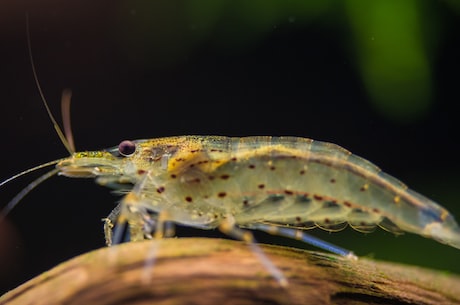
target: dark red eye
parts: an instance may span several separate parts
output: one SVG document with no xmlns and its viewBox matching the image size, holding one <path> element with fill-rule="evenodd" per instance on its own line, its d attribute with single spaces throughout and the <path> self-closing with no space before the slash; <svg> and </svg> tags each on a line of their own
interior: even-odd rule
<svg viewBox="0 0 460 305">
<path fill-rule="evenodd" d="M 119 153 L 123 156 L 128 157 L 132 155 L 133 155 L 136 150 L 136 145 L 134 142 L 127 140 L 125 140 L 121 142 L 118 147 Z"/>
</svg>

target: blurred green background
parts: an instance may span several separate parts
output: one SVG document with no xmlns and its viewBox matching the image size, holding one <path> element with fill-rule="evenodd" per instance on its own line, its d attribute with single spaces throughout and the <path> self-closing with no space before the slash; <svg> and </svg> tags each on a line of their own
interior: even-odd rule
<svg viewBox="0 0 460 305">
<path fill-rule="evenodd" d="M 399 1 L 395 0 L 345 1 L 256 0 L 252 1 L 206 0 L 171 1 L 65 1 L 41 0 L 26 4 L 19 1 L 7 0 L 0 3 L 1 114 L 2 146 L 0 153 L 1 179 L 38 164 L 67 155 L 45 113 L 33 81 L 26 42 L 25 13 L 29 13 L 33 54 L 41 83 L 54 113 L 59 117 L 61 89 L 68 87 L 74 91 L 72 114 L 77 149 L 97 149 L 114 146 L 123 140 L 186 134 L 213 134 L 233 136 L 262 135 L 294 135 L 336 143 L 373 162 L 417 191 L 446 207 L 459 221 L 460 207 L 456 199 L 459 182 L 458 107 L 460 36 L 460 1 Z M 107 215 L 118 199 L 107 190 L 89 181 L 57 177 L 45 183 L 24 199 L 0 230 L 0 293 L 69 258 L 104 245 L 101 219 Z M 328 241 L 353 250 L 359 255 L 460 273 L 460 251 L 427 239 L 409 234 L 397 237 L 381 230 L 366 235 L 346 228 L 343 232 L 333 234 L 319 230 L 309 232 Z M 1 206 L 5 204 L 37 175 L 30 175 L 0 189 Z M 260 234 L 258 240 L 309 248 L 299 243 Z M 202 231 L 183 228 L 178 231 L 180 236 L 203 235 Z"/>
</svg>

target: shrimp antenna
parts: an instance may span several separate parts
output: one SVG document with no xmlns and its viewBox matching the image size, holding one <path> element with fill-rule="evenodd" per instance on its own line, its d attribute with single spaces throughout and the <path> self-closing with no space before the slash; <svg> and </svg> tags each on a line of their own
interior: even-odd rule
<svg viewBox="0 0 460 305">
<path fill-rule="evenodd" d="M 48 115 L 61 141 L 69 153 L 72 154 L 75 152 L 75 148 L 72 135 L 70 121 L 70 104 L 71 92 L 68 88 L 63 91 L 61 102 L 62 104 L 62 110 L 64 125 L 66 136 L 65 136 L 55 119 L 49 107 L 41 87 L 37 74 L 34 61 L 32 54 L 32 50 L 30 33 L 29 16 L 26 12 L 26 19 L 27 41 L 28 45 L 29 57 L 31 63 L 34 79 L 42 101 L 46 109 Z"/>
<path fill-rule="evenodd" d="M 65 158 L 61 158 L 63 159 L 59 159 L 48 162 L 34 167 L 23 171 L 5 180 L 0 182 L 0 187 L 1 187 L 9 182 L 18 178 L 31 172 L 56 164 L 63 160 L 65 160 Z"/>
<path fill-rule="evenodd" d="M 74 154 L 75 150 L 71 129 L 70 118 L 70 109 L 71 91 L 67 89 L 63 91 L 61 100 L 63 121 L 64 123 L 65 136 L 56 121 L 49 107 L 39 82 L 32 54 L 29 20 L 29 16 L 26 12 L 26 26 L 29 57 L 35 82 L 37 87 L 42 101 L 49 117 L 61 141 L 69 153 Z M 32 190 L 46 180 L 55 175 L 60 171 L 56 168 L 42 175 L 30 183 L 24 188 L 12 199 L 8 203 L 5 208 L 0 211 L 0 223 L 13 208 Z M 13 180 L 32 172 L 58 163 L 65 159 L 60 159 L 51 161 L 23 171 L 7 179 L 0 182 L 0 187 Z"/>
<path fill-rule="evenodd" d="M 42 175 L 35 180 L 29 184 L 23 189 L 12 199 L 8 203 L 5 208 L 0 211 L 0 223 L 13 208 L 31 191 L 40 184 L 44 181 L 56 174 L 60 170 L 56 168 Z M 56 164 L 65 159 L 60 159 L 51 161 L 23 171 L 1 182 L 0 183 L 0 187 L 13 180 L 17 178 L 39 169 L 44 168 Z"/>
</svg>

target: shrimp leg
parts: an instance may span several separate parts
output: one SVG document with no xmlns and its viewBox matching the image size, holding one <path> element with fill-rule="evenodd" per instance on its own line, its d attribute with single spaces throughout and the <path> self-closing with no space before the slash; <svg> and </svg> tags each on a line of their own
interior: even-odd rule
<svg viewBox="0 0 460 305">
<path fill-rule="evenodd" d="M 353 252 L 327 242 L 315 237 L 300 230 L 296 229 L 258 223 L 247 226 L 251 229 L 263 231 L 273 235 L 277 235 L 282 236 L 301 241 L 327 251 L 340 255 L 353 260 L 357 260 L 356 256 Z"/>
<path fill-rule="evenodd" d="M 236 226 L 232 217 L 227 217 L 219 226 L 219 230 L 223 233 L 236 239 L 244 241 L 248 243 L 250 248 L 262 264 L 279 284 L 283 287 L 287 286 L 288 283 L 287 280 L 283 274 L 271 261 L 264 253 L 261 248 L 257 244 L 255 238 L 251 232 L 240 228 Z"/>
<path fill-rule="evenodd" d="M 111 246 L 113 241 L 113 233 L 114 223 L 116 223 L 121 211 L 121 203 L 119 203 L 110 213 L 107 217 L 102 219 L 104 223 L 104 235 L 106 243 L 107 246 Z"/>
</svg>

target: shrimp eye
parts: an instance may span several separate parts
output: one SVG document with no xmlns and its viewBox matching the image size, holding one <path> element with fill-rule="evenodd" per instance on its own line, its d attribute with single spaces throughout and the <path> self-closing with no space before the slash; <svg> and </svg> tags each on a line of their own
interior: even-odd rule
<svg viewBox="0 0 460 305">
<path fill-rule="evenodd" d="M 119 144 L 118 149 L 119 153 L 123 156 L 128 157 L 132 155 L 133 155 L 136 150 L 136 144 L 133 142 L 128 140 L 124 140 Z"/>
</svg>

